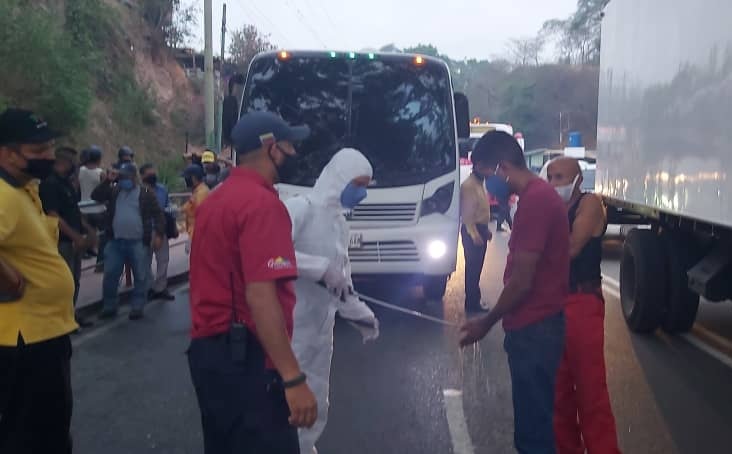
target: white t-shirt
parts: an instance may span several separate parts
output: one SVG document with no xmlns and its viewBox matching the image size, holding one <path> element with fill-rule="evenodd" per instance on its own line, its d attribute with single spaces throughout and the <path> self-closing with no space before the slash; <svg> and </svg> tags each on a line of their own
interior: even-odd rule
<svg viewBox="0 0 732 454">
<path fill-rule="evenodd" d="M 100 168 L 90 169 L 83 165 L 79 170 L 79 178 L 81 197 L 82 202 L 91 200 L 91 194 L 96 187 L 101 183 L 101 177 L 103 170 Z M 104 207 L 94 207 L 82 210 L 86 213 L 98 213 L 104 211 Z"/>
</svg>

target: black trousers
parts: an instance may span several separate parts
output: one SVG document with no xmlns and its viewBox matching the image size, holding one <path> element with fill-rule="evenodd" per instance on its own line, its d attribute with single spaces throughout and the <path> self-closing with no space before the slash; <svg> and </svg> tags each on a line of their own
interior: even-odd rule
<svg viewBox="0 0 732 454">
<path fill-rule="evenodd" d="M 510 228 L 512 228 L 512 220 L 510 216 L 510 208 L 507 201 L 498 205 L 496 209 L 497 213 L 497 230 L 503 230 L 503 223 L 507 222 Z"/>
<path fill-rule="evenodd" d="M 27 345 L 20 341 L 17 347 L 0 347 L 0 454 L 70 454 L 72 450 L 70 427 L 73 403 L 70 376 L 71 343 L 68 334 L 48 341 Z"/>
<path fill-rule="evenodd" d="M 289 411 L 280 377 L 275 371 L 264 369 L 264 352 L 254 336 L 249 336 L 246 362 L 234 361 L 228 334 L 192 340 L 188 352 L 189 366 L 201 413 L 205 454 L 300 454 L 297 431 L 288 421 Z"/>
<path fill-rule="evenodd" d="M 479 224 L 477 228 L 484 241 L 481 245 L 475 245 L 466 228 L 463 224 L 462 229 L 462 239 L 465 261 L 465 295 L 466 293 L 465 306 L 466 310 L 480 310 L 481 295 L 480 286 L 480 279 L 487 250 L 487 240 L 490 234 L 488 226 Z"/>
</svg>

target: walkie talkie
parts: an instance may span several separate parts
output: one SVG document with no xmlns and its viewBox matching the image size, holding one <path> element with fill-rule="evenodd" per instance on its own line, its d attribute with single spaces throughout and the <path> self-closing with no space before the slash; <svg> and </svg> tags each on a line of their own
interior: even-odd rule
<svg viewBox="0 0 732 454">
<path fill-rule="evenodd" d="M 229 331 L 229 342 L 232 361 L 235 363 L 245 363 L 247 358 L 247 352 L 249 331 L 246 325 L 239 322 L 238 315 L 236 309 L 236 294 L 234 290 L 234 284 L 233 273 L 230 277 L 231 282 L 232 302 L 232 316 Z"/>
</svg>

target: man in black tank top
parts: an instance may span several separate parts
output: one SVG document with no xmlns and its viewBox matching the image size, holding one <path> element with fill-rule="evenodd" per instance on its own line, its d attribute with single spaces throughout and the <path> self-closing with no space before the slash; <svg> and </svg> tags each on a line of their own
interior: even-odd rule
<svg viewBox="0 0 732 454">
<path fill-rule="evenodd" d="M 565 308 L 566 327 L 565 348 L 556 383 L 554 427 L 558 454 L 590 453 L 615 454 L 620 452 L 617 443 L 616 427 L 607 388 L 604 355 L 604 302 L 601 285 L 602 237 L 606 229 L 606 214 L 600 199 L 593 194 L 581 192 L 582 172 L 576 159 L 564 157 L 552 161 L 548 167 L 547 178 L 567 204 L 570 224 L 570 291 Z"/>
</svg>

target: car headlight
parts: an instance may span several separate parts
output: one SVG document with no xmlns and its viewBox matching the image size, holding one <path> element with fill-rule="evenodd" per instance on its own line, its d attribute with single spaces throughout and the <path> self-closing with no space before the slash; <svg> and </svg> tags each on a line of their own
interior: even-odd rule
<svg viewBox="0 0 732 454">
<path fill-rule="evenodd" d="M 425 216 L 436 213 L 443 214 L 447 212 L 452 204 L 454 189 L 454 184 L 452 182 L 441 187 L 430 197 L 422 201 L 421 216 Z"/>
<path fill-rule="evenodd" d="M 431 258 L 436 260 L 441 258 L 445 256 L 447 252 L 447 246 L 445 242 L 441 240 L 434 240 L 429 243 L 427 249 L 428 253 Z"/>
</svg>

